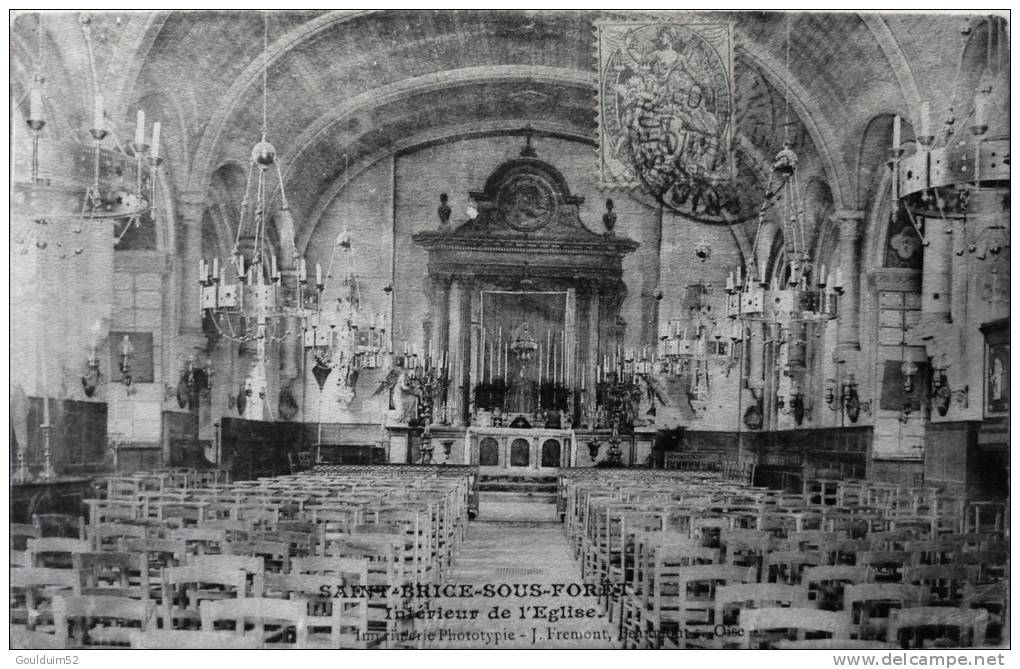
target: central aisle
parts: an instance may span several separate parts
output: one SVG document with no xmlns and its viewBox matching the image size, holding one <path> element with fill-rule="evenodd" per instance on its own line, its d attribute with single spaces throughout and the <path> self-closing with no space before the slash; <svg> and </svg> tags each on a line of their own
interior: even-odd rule
<svg viewBox="0 0 1020 669">
<path fill-rule="evenodd" d="M 478 610 L 475 620 L 444 620 L 431 622 L 430 628 L 437 636 L 424 647 L 436 649 L 480 649 L 484 648 L 543 649 L 603 649 L 618 647 L 613 630 L 594 596 L 584 596 L 580 565 L 573 560 L 561 523 L 491 522 L 478 521 L 469 524 L 467 539 L 457 552 L 448 583 L 470 586 L 474 596 L 454 599 L 446 598 L 432 605 L 467 611 Z M 562 607 L 569 607 L 576 616 L 578 611 L 593 611 L 596 617 L 570 618 L 562 615 L 554 622 L 534 615 L 563 614 Z M 519 588 L 527 583 L 523 596 L 498 596 L 515 585 Z M 489 618 L 494 607 L 509 612 L 510 618 Z M 521 619 L 522 606 L 527 618 Z"/>
</svg>

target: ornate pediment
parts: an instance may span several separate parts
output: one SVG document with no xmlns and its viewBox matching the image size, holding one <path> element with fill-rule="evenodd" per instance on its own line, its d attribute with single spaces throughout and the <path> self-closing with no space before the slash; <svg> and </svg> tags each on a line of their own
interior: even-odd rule
<svg viewBox="0 0 1020 669">
<path fill-rule="evenodd" d="M 452 229 L 414 234 L 415 242 L 432 252 L 442 252 L 522 253 L 545 258 L 532 261 L 539 265 L 554 263 L 564 256 L 599 256 L 611 258 L 608 268 L 618 267 L 622 257 L 639 246 L 632 240 L 615 236 L 610 232 L 599 234 L 586 227 L 580 218 L 579 206 L 585 199 L 572 194 L 565 179 L 555 167 L 536 157 L 529 140 L 519 157 L 503 163 L 488 178 L 482 191 L 469 193 L 477 206 L 477 215 Z"/>
</svg>

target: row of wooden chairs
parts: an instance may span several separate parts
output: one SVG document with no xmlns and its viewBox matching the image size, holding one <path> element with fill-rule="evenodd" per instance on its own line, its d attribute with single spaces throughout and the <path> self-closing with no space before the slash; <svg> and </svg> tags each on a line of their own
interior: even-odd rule
<svg viewBox="0 0 1020 669">
<path fill-rule="evenodd" d="M 955 613 L 932 615 L 933 624 L 927 626 L 939 643 L 969 646 L 1002 641 L 1004 616 L 1008 616 L 1008 546 L 1002 533 L 938 533 L 938 516 L 928 516 L 921 522 L 893 523 L 883 509 L 836 508 L 796 495 L 739 485 L 705 472 L 690 472 L 678 479 L 675 472 L 645 471 L 568 474 L 561 478 L 566 530 L 587 581 L 615 584 L 602 600 L 625 645 L 637 647 L 765 647 L 818 641 L 804 638 L 810 632 L 856 643 L 894 643 L 910 646 L 924 645 L 927 639 L 913 635 L 916 615 L 887 612 L 938 607 Z M 771 625 L 787 614 L 746 616 L 753 610 L 777 608 L 813 610 L 803 620 L 832 621 L 825 629 L 813 628 L 779 638 L 774 635 L 746 634 L 750 623 Z M 946 641 L 938 630 L 955 626 L 951 641 Z M 720 607 L 736 602 L 737 618 Z M 915 521 L 918 506 L 902 516 Z"/>
<path fill-rule="evenodd" d="M 209 628 L 203 616 L 207 602 L 288 598 L 307 600 L 308 635 L 294 622 L 281 638 L 286 646 L 363 647 L 373 641 L 390 644 L 400 630 L 413 628 L 414 618 L 398 619 L 391 612 L 421 607 L 424 590 L 418 586 L 439 581 L 452 561 L 452 554 L 465 535 L 468 482 L 464 476 L 392 472 L 364 475 L 332 471 L 328 474 L 305 474 L 183 490 L 147 490 L 92 500 L 90 518 L 79 537 L 24 536 L 24 550 L 11 550 L 16 577 L 12 582 L 12 615 L 25 643 L 88 645 L 173 645 L 180 633 L 220 634 L 218 623 Z M 56 596 L 79 607 L 78 597 L 114 597 L 154 606 L 155 625 L 130 623 L 128 631 L 111 640 L 90 633 L 94 626 L 75 631 L 76 607 L 68 614 L 66 630 L 57 623 Z M 252 500 L 279 513 L 244 514 Z M 350 585 L 367 587 L 375 594 L 350 597 Z M 185 509 L 201 509 L 201 516 L 175 513 L 174 502 Z M 342 616 L 332 626 L 319 624 L 322 617 Z M 362 565 L 336 574 L 335 564 Z M 326 597 L 327 590 L 340 587 L 346 594 Z M 186 647 L 202 647 L 198 637 L 190 637 Z M 330 633 L 327 643 L 318 628 Z M 357 617 L 360 625 L 346 625 Z"/>
</svg>

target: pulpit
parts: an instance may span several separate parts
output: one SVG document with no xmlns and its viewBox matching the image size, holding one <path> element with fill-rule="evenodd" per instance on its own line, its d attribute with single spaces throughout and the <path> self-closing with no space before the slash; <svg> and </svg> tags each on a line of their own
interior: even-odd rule
<svg viewBox="0 0 1020 669">
<path fill-rule="evenodd" d="M 452 230 L 421 232 L 413 240 L 428 251 L 430 319 L 425 323 L 424 346 L 444 361 L 450 379 L 434 400 L 453 425 L 472 425 L 477 415 L 558 413 L 575 426 L 588 406 L 594 408 L 597 368 L 622 349 L 625 325 L 619 311 L 626 294 L 622 269 L 622 257 L 638 248 L 637 242 L 614 235 L 612 231 L 596 234 L 582 223 L 578 206 L 584 199 L 573 195 L 558 169 L 537 157 L 529 142 L 519 157 L 502 164 L 491 174 L 481 191 L 471 193 L 475 215 Z M 542 462 L 541 444 L 530 441 L 528 463 Z M 506 466 L 514 466 L 513 444 L 504 446 Z M 471 456 L 482 457 L 480 441 Z M 517 461 L 524 461 L 519 443 Z"/>
</svg>

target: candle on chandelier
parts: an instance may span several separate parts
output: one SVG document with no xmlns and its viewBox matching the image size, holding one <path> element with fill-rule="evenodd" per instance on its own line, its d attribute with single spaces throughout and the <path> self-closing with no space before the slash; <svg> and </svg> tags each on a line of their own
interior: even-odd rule
<svg viewBox="0 0 1020 669">
<path fill-rule="evenodd" d="M 208 277 L 205 258 L 200 258 L 199 265 L 199 274 L 198 274 L 200 282 L 204 280 Z"/>
<path fill-rule="evenodd" d="M 29 102 L 29 120 L 41 120 L 43 117 L 43 111 L 42 90 L 40 85 L 35 85 L 30 89 Z"/>
<path fill-rule="evenodd" d="M 144 144 L 145 124 L 145 111 L 140 109 L 137 112 L 135 134 L 134 141 L 136 145 L 140 145 Z"/>
<path fill-rule="evenodd" d="M 159 156 L 161 128 L 161 122 L 158 121 L 153 123 L 152 138 L 151 156 L 155 161 Z"/>
<path fill-rule="evenodd" d="M 930 127 L 931 123 L 931 104 L 929 100 L 924 100 L 921 105 L 920 112 L 920 122 L 921 136 L 930 137 L 931 133 Z"/>
<path fill-rule="evenodd" d="M 219 267 L 218 258 L 214 256 L 212 268 L 212 272 L 213 276 L 215 276 L 219 274 Z"/>
<path fill-rule="evenodd" d="M 974 99 L 974 117 L 973 126 L 987 126 L 987 98 L 984 94 L 979 92 Z"/>
<path fill-rule="evenodd" d="M 322 273 L 321 266 L 317 261 L 316 266 L 316 285 L 323 285 L 322 278 Z"/>
<path fill-rule="evenodd" d="M 104 97 L 100 94 L 96 94 L 95 98 L 94 113 L 94 128 L 101 131 L 104 127 Z"/>
<path fill-rule="evenodd" d="M 277 259 L 274 253 L 271 257 L 271 275 L 274 279 L 278 276 L 277 267 Z"/>
<path fill-rule="evenodd" d="M 893 149 L 899 149 L 901 144 L 901 118 L 899 115 L 895 115 L 893 121 Z"/>
</svg>

